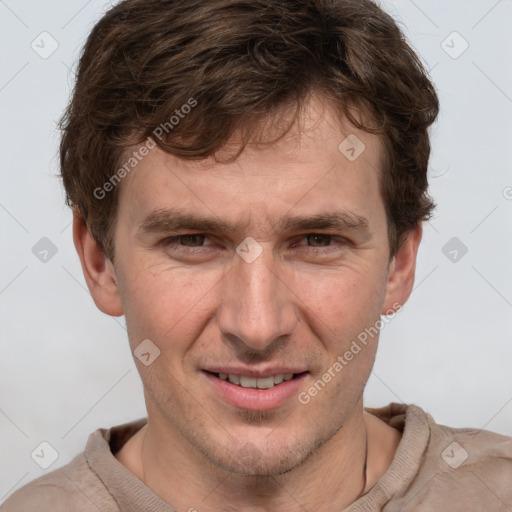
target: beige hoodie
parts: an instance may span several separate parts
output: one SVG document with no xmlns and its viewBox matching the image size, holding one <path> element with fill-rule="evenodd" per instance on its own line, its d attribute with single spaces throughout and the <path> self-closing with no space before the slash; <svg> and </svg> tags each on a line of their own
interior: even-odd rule
<svg viewBox="0 0 512 512">
<path fill-rule="evenodd" d="M 415 405 L 391 404 L 383 408 L 366 410 L 401 431 L 403 435 L 391 465 L 377 483 L 365 494 L 343 511 L 333 503 L 332 510 L 336 512 L 458 512 L 512 512 L 512 438 L 476 429 L 455 429 L 436 424 L 431 416 Z M 145 418 L 137 421 L 107 429 L 99 429 L 90 435 L 85 451 L 77 456 L 67 465 L 31 482 L 12 494 L 0 508 L 4 512 L 177 512 L 170 505 L 164 502 L 121 464 L 113 455 L 136 432 L 146 423 Z"/>
</svg>

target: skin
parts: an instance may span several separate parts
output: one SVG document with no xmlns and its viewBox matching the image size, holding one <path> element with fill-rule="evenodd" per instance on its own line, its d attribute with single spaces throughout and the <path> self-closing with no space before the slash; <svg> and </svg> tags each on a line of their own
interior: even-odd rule
<svg viewBox="0 0 512 512">
<path fill-rule="evenodd" d="M 390 465 L 401 434 L 363 410 L 362 394 L 375 359 L 378 334 L 305 406 L 295 396 L 271 411 L 246 411 L 228 404 L 219 396 L 202 370 L 210 364 L 241 364 L 261 369 L 274 364 L 296 364 L 308 371 L 298 391 L 306 391 L 343 355 L 360 333 L 407 301 L 413 287 L 417 250 L 422 236 L 421 225 L 410 231 L 405 243 L 390 261 L 385 210 L 378 186 L 382 148 L 379 137 L 362 132 L 337 117 L 327 101 L 313 95 L 300 121 L 280 141 L 267 145 L 251 143 L 233 163 L 218 163 L 212 158 L 199 161 L 183 160 L 154 148 L 121 184 L 115 241 L 115 264 L 106 258 L 77 213 L 74 219 L 74 240 L 95 305 L 109 315 L 125 315 L 132 352 L 144 339 L 151 339 L 161 353 L 148 367 L 135 358 L 144 387 L 149 422 L 115 456 L 162 499 L 181 511 L 331 511 L 334 502 L 341 511 L 374 485 Z M 207 233 L 206 239 L 190 237 L 164 244 L 172 236 L 202 233 L 189 229 L 176 232 L 143 233 L 139 228 L 150 211 L 172 207 L 235 225 L 228 231 Z M 338 210 L 350 211 L 368 219 L 368 233 L 345 228 L 280 231 L 274 228 L 284 216 L 307 216 Z M 337 148 L 348 134 L 355 134 L 367 147 L 355 161 L 349 161 Z M 235 250 L 247 236 L 259 242 L 263 253 L 249 264 Z M 236 133 L 218 156 L 229 156 L 239 141 Z M 368 436 L 368 465 L 366 487 L 363 471 Z"/>
</svg>

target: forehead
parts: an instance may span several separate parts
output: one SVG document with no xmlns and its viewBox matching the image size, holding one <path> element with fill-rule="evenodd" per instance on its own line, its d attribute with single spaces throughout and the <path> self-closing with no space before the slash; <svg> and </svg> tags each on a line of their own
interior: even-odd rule
<svg viewBox="0 0 512 512">
<path fill-rule="evenodd" d="M 173 208 L 185 212 L 200 212 L 203 216 L 239 222 L 277 222 L 280 217 L 292 210 L 297 216 L 343 209 L 369 219 L 381 215 L 384 210 L 379 190 L 382 156 L 382 146 L 379 137 L 358 130 L 345 119 L 340 119 L 336 111 L 325 102 L 313 98 L 304 110 L 301 117 L 286 134 L 274 142 L 249 141 L 242 153 L 233 161 L 228 161 L 240 147 L 242 134 L 237 131 L 215 156 L 199 160 L 178 158 L 163 151 L 157 147 L 151 150 L 123 182 L 120 192 L 119 216 L 127 215 L 133 223 L 139 224 L 155 211 Z M 261 124 L 259 132 L 268 141 L 276 140 L 282 127 L 275 128 L 270 118 Z"/>
</svg>

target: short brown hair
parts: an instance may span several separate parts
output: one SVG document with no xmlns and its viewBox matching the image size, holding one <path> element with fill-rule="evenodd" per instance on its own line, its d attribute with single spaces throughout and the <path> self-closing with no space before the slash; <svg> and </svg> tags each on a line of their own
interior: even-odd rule
<svg viewBox="0 0 512 512">
<path fill-rule="evenodd" d="M 421 63 L 393 19 L 370 0 L 125 0 L 116 5 L 103 16 L 89 35 L 80 59 L 74 93 L 60 124 L 62 135 L 60 150 L 61 174 L 67 195 L 67 204 L 79 210 L 96 240 L 110 259 L 114 257 L 113 234 L 117 209 L 118 187 L 108 186 L 109 192 L 98 197 L 98 191 L 114 177 L 121 178 L 121 157 L 128 147 L 148 141 L 177 156 L 196 159 L 214 155 L 237 129 L 246 129 L 290 103 L 299 110 L 312 90 L 320 90 L 358 128 L 382 136 L 385 157 L 379 186 L 386 208 L 390 254 L 394 255 L 410 229 L 430 217 L 434 204 L 427 192 L 427 170 L 430 151 L 428 128 L 436 118 L 439 108 L 436 92 Z M 350 106 L 358 105 L 370 113 L 371 119 L 366 123 L 352 115 Z M 174 124 L 170 120 L 181 106 L 195 104 Z"/>
</svg>

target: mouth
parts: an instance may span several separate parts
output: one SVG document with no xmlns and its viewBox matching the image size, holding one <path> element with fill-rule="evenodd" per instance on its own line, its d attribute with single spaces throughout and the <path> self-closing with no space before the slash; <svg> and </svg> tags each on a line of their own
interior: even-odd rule
<svg viewBox="0 0 512 512">
<path fill-rule="evenodd" d="M 281 369 L 273 372 L 255 372 L 251 375 L 227 372 L 202 370 L 210 385 L 210 389 L 215 397 L 237 409 L 256 411 L 268 411 L 277 409 L 286 405 L 290 406 L 304 385 L 304 380 L 309 376 L 309 371 L 299 371 L 295 373 L 276 373 Z"/>
</svg>

